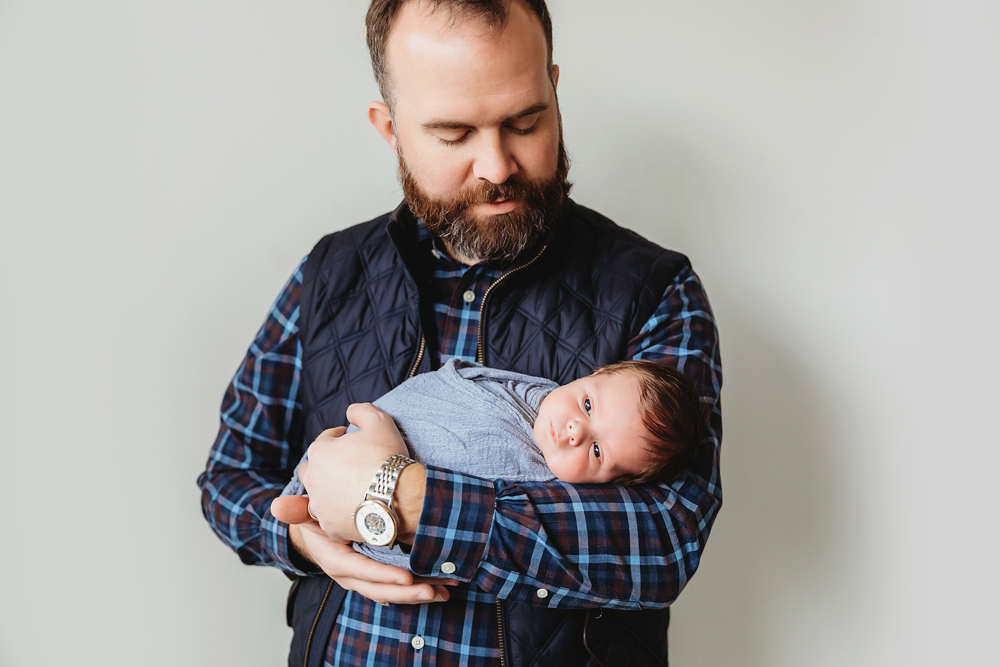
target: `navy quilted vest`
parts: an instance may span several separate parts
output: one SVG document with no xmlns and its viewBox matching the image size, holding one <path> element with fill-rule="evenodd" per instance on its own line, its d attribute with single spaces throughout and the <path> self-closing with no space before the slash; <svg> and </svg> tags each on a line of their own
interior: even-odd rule
<svg viewBox="0 0 1000 667">
<path fill-rule="evenodd" d="M 562 384 L 591 373 L 594 368 L 623 359 L 629 344 L 652 315 L 668 285 L 688 262 L 687 257 L 661 248 L 568 199 L 561 224 L 486 292 L 480 324 L 480 359 L 485 365 L 546 377 Z M 302 397 L 305 416 L 305 445 L 323 430 L 346 423 L 345 412 L 350 403 L 373 401 L 415 373 L 434 370 L 437 358 L 434 317 L 428 292 L 432 278 L 427 259 L 416 254 L 416 223 L 404 204 L 396 212 L 324 237 L 311 252 L 303 270 L 300 331 L 303 348 Z M 668 610 L 635 611 L 605 610 L 559 610 L 503 602 L 506 664 L 515 667 L 570 665 L 666 665 Z M 297 580 L 289 600 L 289 623 L 295 630 L 289 665 L 320 665 L 344 591 L 324 577 Z"/>
</svg>

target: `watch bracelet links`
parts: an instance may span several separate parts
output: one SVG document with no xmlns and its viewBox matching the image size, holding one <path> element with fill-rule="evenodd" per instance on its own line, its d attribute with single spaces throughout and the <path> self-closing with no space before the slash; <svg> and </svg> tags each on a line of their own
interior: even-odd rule
<svg viewBox="0 0 1000 667">
<path fill-rule="evenodd" d="M 381 499 L 391 506 L 393 490 L 403 469 L 417 461 L 403 455 L 395 454 L 388 459 L 378 470 L 368 491 L 368 495 Z"/>
</svg>

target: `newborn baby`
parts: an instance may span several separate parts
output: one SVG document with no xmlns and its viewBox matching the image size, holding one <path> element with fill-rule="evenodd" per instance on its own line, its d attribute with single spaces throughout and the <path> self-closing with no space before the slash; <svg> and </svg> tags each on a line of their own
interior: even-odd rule
<svg viewBox="0 0 1000 667">
<path fill-rule="evenodd" d="M 422 463 L 490 479 L 501 479 L 511 482 L 560 480 L 572 483 L 607 483 L 632 484 L 670 481 L 682 472 L 699 442 L 705 415 L 692 382 L 677 370 L 649 361 L 625 361 L 600 368 L 592 374 L 561 386 L 548 380 L 452 359 L 437 371 L 412 377 L 373 403 L 393 418 L 413 458 Z M 397 546 L 390 550 L 355 542 L 355 549 L 380 561 L 408 569 L 408 556 Z M 281 495 L 300 495 L 306 493 L 296 473 Z"/>
</svg>

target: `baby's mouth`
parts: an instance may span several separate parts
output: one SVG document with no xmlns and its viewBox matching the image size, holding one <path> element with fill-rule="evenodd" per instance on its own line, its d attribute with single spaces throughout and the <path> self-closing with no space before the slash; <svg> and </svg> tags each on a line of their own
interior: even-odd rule
<svg viewBox="0 0 1000 667">
<path fill-rule="evenodd" d="M 553 446 L 557 446 L 558 444 L 557 436 L 554 428 L 554 424 L 550 422 L 550 439 Z"/>
</svg>

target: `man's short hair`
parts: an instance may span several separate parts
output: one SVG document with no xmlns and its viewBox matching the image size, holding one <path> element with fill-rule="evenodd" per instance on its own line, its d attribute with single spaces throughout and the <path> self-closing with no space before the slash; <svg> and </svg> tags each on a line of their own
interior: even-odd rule
<svg viewBox="0 0 1000 667">
<path fill-rule="evenodd" d="M 386 58 L 386 45 L 393 21 L 402 6 L 408 2 L 424 2 L 436 10 L 444 8 L 452 12 L 455 18 L 476 18 L 482 20 L 491 31 L 498 34 L 506 27 L 510 2 L 521 2 L 540 20 L 545 37 L 548 51 L 547 68 L 551 78 L 553 65 L 552 26 L 550 15 L 545 0 L 372 0 L 366 16 L 367 43 L 370 53 L 374 75 L 384 101 L 392 109 L 394 101 L 394 92 Z"/>
</svg>

